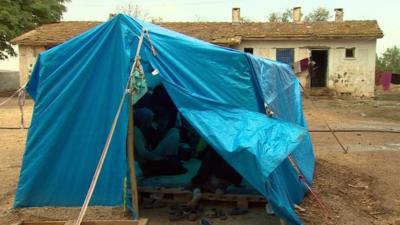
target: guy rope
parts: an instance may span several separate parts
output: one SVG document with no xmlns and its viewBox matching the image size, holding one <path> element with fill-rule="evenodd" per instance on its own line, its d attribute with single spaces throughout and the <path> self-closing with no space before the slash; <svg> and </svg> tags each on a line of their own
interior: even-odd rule
<svg viewBox="0 0 400 225">
<path fill-rule="evenodd" d="M 25 96 L 26 98 L 25 90 L 27 83 L 24 84 L 24 85 L 17 90 L 10 96 L 7 99 L 0 103 L 0 107 L 4 105 L 11 100 L 16 96 L 18 96 L 18 103 L 20 111 L 21 117 L 20 123 L 20 127 L 21 129 L 25 128 L 25 124 L 23 107 L 25 104 Z"/>
</svg>

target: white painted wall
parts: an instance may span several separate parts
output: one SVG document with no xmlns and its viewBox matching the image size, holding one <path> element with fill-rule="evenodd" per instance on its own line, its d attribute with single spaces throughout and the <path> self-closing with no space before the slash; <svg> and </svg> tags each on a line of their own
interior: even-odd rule
<svg viewBox="0 0 400 225">
<path fill-rule="evenodd" d="M 39 53 L 45 50 L 45 46 L 30 46 L 20 45 L 19 48 L 19 54 L 20 80 L 20 84 L 21 86 L 27 83 L 28 80 L 31 73 L 36 62 L 37 57 Z"/>
<path fill-rule="evenodd" d="M 276 48 L 295 48 L 295 61 L 308 57 L 310 53 L 310 49 L 328 49 L 328 60 L 327 87 L 339 93 L 349 93 L 354 96 L 361 96 L 374 97 L 375 80 L 375 68 L 376 46 L 376 40 L 337 40 L 315 41 L 253 41 L 245 40 L 236 48 L 242 50 L 245 48 L 254 48 L 254 54 L 263 57 L 276 60 Z M 355 58 L 345 58 L 345 48 L 355 48 Z M 300 77 L 302 81 L 305 77 Z"/>
<path fill-rule="evenodd" d="M 0 70 L 0 94 L 4 92 L 14 91 L 18 89 L 19 87 L 19 73 L 18 71 L 14 71 Z"/>
<path fill-rule="evenodd" d="M 339 40 L 319 41 L 251 41 L 245 40 L 236 48 L 244 51 L 244 48 L 253 48 L 256 55 L 274 60 L 276 60 L 276 48 L 295 48 L 295 61 L 308 57 L 310 53 L 310 49 L 328 49 L 328 55 L 327 87 L 339 93 L 349 93 L 354 96 L 362 96 L 373 97 L 375 85 L 375 68 L 376 46 L 376 40 L 350 41 Z M 20 72 L 20 86 L 26 83 L 36 61 L 37 56 L 40 52 L 45 50 L 44 46 L 22 46 L 19 46 Z M 345 58 L 345 48 L 355 48 L 355 58 Z M 305 84 L 307 73 L 300 74 L 300 81 Z"/>
</svg>

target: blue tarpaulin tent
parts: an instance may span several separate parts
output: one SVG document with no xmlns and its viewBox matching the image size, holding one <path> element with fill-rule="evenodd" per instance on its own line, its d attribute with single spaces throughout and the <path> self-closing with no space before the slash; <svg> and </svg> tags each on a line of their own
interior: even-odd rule
<svg viewBox="0 0 400 225">
<path fill-rule="evenodd" d="M 168 93 L 181 113 L 199 133 L 209 143 L 256 189 L 267 198 L 276 214 L 290 224 L 302 224 L 292 205 L 301 202 L 307 190 L 287 158 L 290 154 L 297 163 L 309 184 L 313 181 L 314 155 L 303 113 L 299 83 L 288 65 L 264 59 L 239 51 L 214 45 L 123 15 L 119 15 L 110 20 L 62 44 L 40 54 L 27 88 L 35 103 L 31 126 L 29 132 L 14 207 L 53 206 L 80 206 L 83 202 L 120 101 L 127 83 L 141 31 L 147 29 L 152 41 L 145 41 L 140 52 L 141 58 L 149 84 L 156 79 L 164 85 Z M 91 204 L 111 206 L 121 205 L 123 201 L 123 182 L 127 169 L 126 145 L 129 105 L 125 101 Z M 274 115 L 271 119 L 265 113 L 265 104 L 274 111 Z M 159 70 L 157 77 L 150 75 L 151 67 Z M 151 43 L 157 51 L 156 57 L 152 54 Z"/>
</svg>

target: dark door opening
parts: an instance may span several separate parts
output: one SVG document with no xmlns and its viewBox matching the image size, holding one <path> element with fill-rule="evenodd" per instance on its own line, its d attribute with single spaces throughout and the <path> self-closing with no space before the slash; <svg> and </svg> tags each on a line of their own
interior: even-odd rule
<svg viewBox="0 0 400 225">
<path fill-rule="evenodd" d="M 325 87 L 326 85 L 327 70 L 328 62 L 328 50 L 312 50 L 311 53 L 311 61 L 315 61 L 315 65 L 313 67 L 313 71 L 310 71 L 311 81 L 311 87 Z"/>
</svg>

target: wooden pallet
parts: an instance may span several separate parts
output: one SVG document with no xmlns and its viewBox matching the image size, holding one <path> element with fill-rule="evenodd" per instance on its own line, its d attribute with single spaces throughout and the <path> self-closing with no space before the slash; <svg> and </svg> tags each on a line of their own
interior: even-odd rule
<svg viewBox="0 0 400 225">
<path fill-rule="evenodd" d="M 192 197 L 192 192 L 179 188 L 165 188 L 143 187 L 138 187 L 138 192 L 139 190 L 140 195 L 144 197 L 153 194 L 162 195 L 162 202 L 168 202 L 181 203 L 190 201 Z M 225 194 L 221 196 L 213 193 L 202 193 L 202 200 L 221 202 L 235 202 L 237 207 L 248 208 L 250 203 L 258 203 L 265 204 L 266 202 L 265 198 L 260 195 L 252 195 L 230 194 Z"/>
<path fill-rule="evenodd" d="M 147 225 L 149 224 L 148 219 L 141 219 L 136 221 L 132 220 L 92 220 L 84 221 L 80 224 L 85 225 Z M 73 221 L 44 221 L 32 222 L 26 221 L 22 221 L 14 224 L 12 225 L 65 225 L 74 224 Z"/>
</svg>

